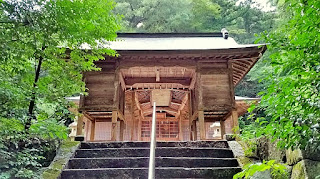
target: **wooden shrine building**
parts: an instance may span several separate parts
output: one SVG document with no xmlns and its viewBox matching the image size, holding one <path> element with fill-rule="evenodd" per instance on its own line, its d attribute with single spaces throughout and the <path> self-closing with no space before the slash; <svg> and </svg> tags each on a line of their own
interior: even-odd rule
<svg viewBox="0 0 320 179">
<path fill-rule="evenodd" d="M 150 140 L 151 123 L 153 102 L 156 101 L 157 121 L 157 141 L 180 141 L 203 140 L 222 139 L 223 135 L 233 133 L 232 129 L 238 126 L 238 115 L 237 106 L 235 101 L 234 88 L 253 66 L 266 50 L 266 45 L 239 45 L 225 33 L 167 34 L 127 34 L 118 34 L 118 40 L 109 44 L 110 48 L 114 49 L 119 53 L 119 57 L 106 57 L 106 60 L 95 62 L 102 71 L 85 72 L 84 79 L 89 95 L 80 97 L 79 110 L 80 114 L 77 127 L 77 135 L 83 135 L 86 141 L 146 141 Z"/>
</svg>

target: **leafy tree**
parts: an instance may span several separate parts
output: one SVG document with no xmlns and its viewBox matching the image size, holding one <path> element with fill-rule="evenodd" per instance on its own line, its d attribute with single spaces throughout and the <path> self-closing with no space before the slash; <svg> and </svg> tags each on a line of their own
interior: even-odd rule
<svg viewBox="0 0 320 179">
<path fill-rule="evenodd" d="M 292 147 L 297 148 L 316 147 L 320 147 L 320 129 L 319 125 L 320 113 L 320 107 L 319 103 L 320 99 L 319 93 L 320 87 L 320 78 L 319 74 L 320 70 L 319 53 L 320 40 L 319 35 L 320 14 L 318 10 L 320 7 L 320 1 L 316 0 L 302 1 L 286 0 L 280 8 L 285 22 L 281 26 L 271 33 L 262 36 L 262 40 L 269 42 L 268 46 L 272 53 L 271 58 L 272 69 L 268 78 L 271 83 L 267 90 L 262 93 L 263 95 L 259 108 L 265 109 L 265 113 L 271 117 L 271 121 L 264 125 L 264 133 L 275 139 L 280 139 L 280 146 L 287 148 Z"/>
<path fill-rule="evenodd" d="M 102 48 L 100 44 L 107 40 L 113 40 L 116 36 L 116 32 L 119 28 L 118 22 L 119 18 L 111 13 L 114 3 L 108 0 L 98 1 L 93 0 L 87 1 L 82 1 L 78 0 L 74 1 L 64 0 L 51 1 L 41 0 L 27 0 L 25 1 L 4 1 L 1 6 L 1 37 L 1 66 L 2 86 L 8 87 L 9 91 L 4 88 L 0 92 L 7 93 L 11 93 L 15 91 L 18 96 L 17 100 L 26 99 L 28 105 L 24 104 L 12 103 L 10 99 L 5 99 L 7 106 L 12 106 L 19 105 L 21 109 L 28 109 L 28 116 L 25 122 L 25 130 L 29 129 L 32 119 L 36 120 L 35 108 L 39 98 L 44 102 L 60 102 L 66 96 L 78 93 L 84 90 L 84 85 L 82 81 L 81 72 L 91 70 L 97 70 L 94 66 L 93 62 L 100 59 L 104 59 L 103 54 L 115 55 L 115 52 L 107 48 Z M 90 53 L 83 49 L 83 44 L 87 44 L 90 49 Z"/>
<path fill-rule="evenodd" d="M 191 28 L 190 26 L 191 18 L 191 0 L 179 0 L 175 1 L 165 0 L 142 0 L 116 0 L 117 5 L 114 12 L 119 14 L 123 14 L 123 18 L 122 25 L 123 27 L 122 32 L 147 32 L 152 33 L 159 32 L 163 33 L 168 32 L 190 32 Z"/>
<path fill-rule="evenodd" d="M 114 13 L 123 14 L 123 32 L 148 32 L 150 33 L 159 32 L 219 32 L 223 28 L 227 28 L 239 43 L 253 43 L 256 38 L 253 34 L 259 33 L 272 28 L 274 24 L 274 18 L 276 14 L 272 12 L 266 12 L 253 5 L 252 0 L 247 0 L 238 5 L 236 0 L 180 0 L 176 1 L 162 0 L 145 0 L 141 1 L 135 0 L 116 0 L 117 4 Z"/>
<path fill-rule="evenodd" d="M 64 119 L 69 118 L 69 113 L 66 109 L 70 105 L 64 97 L 85 92 L 81 72 L 99 69 L 94 66 L 95 61 L 104 59 L 104 55 L 116 55 L 116 52 L 101 45 L 103 43 L 114 40 L 119 29 L 119 16 L 112 14 L 115 3 L 110 0 L 71 0 L 27 0 L 19 1 L 5 0 L 0 2 L 0 49 L 1 53 L 0 60 L 0 148 L 0 178 L 37 178 L 36 171 L 41 167 L 48 141 L 53 140 L 53 146 L 58 140 L 67 138 L 67 130 Z"/>
</svg>

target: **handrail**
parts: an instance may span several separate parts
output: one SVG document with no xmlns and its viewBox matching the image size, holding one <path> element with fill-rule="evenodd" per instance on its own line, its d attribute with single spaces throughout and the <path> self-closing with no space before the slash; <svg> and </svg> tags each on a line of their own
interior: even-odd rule
<svg viewBox="0 0 320 179">
<path fill-rule="evenodd" d="M 152 125 L 151 137 L 150 150 L 149 166 L 148 173 L 148 179 L 154 179 L 155 177 L 155 157 L 156 139 L 156 102 L 154 102 L 153 105 Z"/>
</svg>

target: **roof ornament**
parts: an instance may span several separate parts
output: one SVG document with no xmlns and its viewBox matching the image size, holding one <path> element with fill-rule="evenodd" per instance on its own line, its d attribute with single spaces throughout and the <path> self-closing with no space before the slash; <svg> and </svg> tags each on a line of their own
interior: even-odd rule
<svg viewBox="0 0 320 179">
<path fill-rule="evenodd" d="M 222 34 L 224 39 L 228 39 L 228 32 L 226 28 L 223 28 L 221 31 Z"/>
</svg>

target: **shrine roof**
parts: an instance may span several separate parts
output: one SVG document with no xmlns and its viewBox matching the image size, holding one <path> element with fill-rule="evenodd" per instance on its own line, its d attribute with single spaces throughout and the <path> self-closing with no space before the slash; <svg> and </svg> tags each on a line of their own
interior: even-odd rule
<svg viewBox="0 0 320 179">
<path fill-rule="evenodd" d="M 238 44 L 232 37 L 224 38 L 222 33 L 119 33 L 116 41 L 109 42 L 109 47 L 115 50 L 127 50 L 131 51 L 140 50 L 201 50 L 228 49 L 232 49 L 252 47 L 257 47 L 263 44 L 245 44 L 247 45 Z"/>
</svg>

